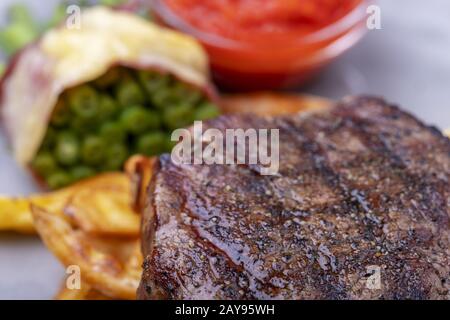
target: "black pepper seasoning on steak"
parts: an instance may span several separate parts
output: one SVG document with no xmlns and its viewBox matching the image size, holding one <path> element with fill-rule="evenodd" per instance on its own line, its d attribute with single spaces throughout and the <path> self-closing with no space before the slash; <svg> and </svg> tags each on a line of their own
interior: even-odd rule
<svg viewBox="0 0 450 320">
<path fill-rule="evenodd" d="M 138 295 L 143 299 L 450 299 L 450 238 L 449 227 L 450 205 L 450 141 L 434 128 L 425 125 L 412 116 L 380 99 L 364 97 L 347 98 L 329 110 L 318 113 L 286 117 L 260 118 L 252 116 L 225 116 L 209 122 L 208 126 L 224 130 L 228 128 L 280 128 L 280 172 L 274 176 L 262 176 L 247 166 L 207 165 L 175 166 L 168 155 L 160 156 L 150 188 L 143 224 L 144 273 Z M 367 284 L 374 266 L 380 270 L 380 287 L 371 287 Z"/>
</svg>

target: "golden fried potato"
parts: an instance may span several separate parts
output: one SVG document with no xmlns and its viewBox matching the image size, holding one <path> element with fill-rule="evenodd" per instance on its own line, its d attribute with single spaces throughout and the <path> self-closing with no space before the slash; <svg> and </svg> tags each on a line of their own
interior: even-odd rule
<svg viewBox="0 0 450 320">
<path fill-rule="evenodd" d="M 88 179 L 82 181 L 64 189 L 55 192 L 37 195 L 33 195 L 28 197 L 0 197 L 0 231 L 14 231 L 26 233 L 35 233 L 30 207 L 32 203 L 49 211 L 63 215 L 64 209 L 74 195 L 80 192 L 84 192 L 94 189 L 101 194 L 104 190 L 108 190 L 106 193 L 110 194 L 110 188 L 123 190 L 127 190 L 131 201 L 130 183 L 126 174 L 118 173 L 108 173 Z M 103 218 L 107 218 L 116 219 L 116 217 L 106 216 L 104 213 Z M 111 206 L 116 205 L 116 200 Z M 123 201 L 124 194 L 121 201 Z"/>
<path fill-rule="evenodd" d="M 150 182 L 152 175 L 153 166 L 156 158 L 150 158 L 139 155 L 131 157 L 126 163 L 125 166 L 125 171 L 128 175 L 131 182 L 132 197 L 133 201 L 133 206 L 136 212 L 141 213 L 144 207 L 147 194 L 147 188 Z"/>
<path fill-rule="evenodd" d="M 60 290 L 54 299 L 59 300 L 111 300 L 111 298 L 106 296 L 99 292 L 95 290 L 90 286 L 83 282 L 80 289 L 68 289 L 65 283 L 64 283 Z"/>
<path fill-rule="evenodd" d="M 53 193 L 31 196 L 28 198 L 16 198 L 0 197 L 0 230 L 9 231 L 13 231 L 29 233 L 35 233 L 34 229 L 30 205 L 33 203 L 39 206 L 44 207 L 51 211 L 59 214 L 63 214 L 63 209 L 71 194 L 77 189 L 66 189 Z"/>
<path fill-rule="evenodd" d="M 88 188 L 75 193 L 64 209 L 64 212 L 76 226 L 88 233 L 110 236 L 126 236 L 138 238 L 140 229 L 140 216 L 133 211 L 131 207 L 131 195 L 130 188 L 111 187 L 107 189 Z"/>
<path fill-rule="evenodd" d="M 122 242 L 123 247 L 116 245 L 117 239 L 95 239 L 80 230 L 75 230 L 68 221 L 59 215 L 52 213 L 33 204 L 31 205 L 32 213 L 35 226 L 37 231 L 46 245 L 65 266 L 76 265 L 80 268 L 81 274 L 83 281 L 104 295 L 118 299 L 136 299 L 136 292 L 141 276 L 141 266 L 138 262 L 142 259 L 138 250 L 139 245 L 137 240 L 128 243 Z M 116 250 L 120 247 L 120 252 L 112 253 L 112 250 Z"/>
<path fill-rule="evenodd" d="M 30 203 L 28 199 L 0 197 L 0 231 L 14 231 L 22 233 L 34 233 L 35 231 L 32 219 L 30 212 Z"/>
</svg>

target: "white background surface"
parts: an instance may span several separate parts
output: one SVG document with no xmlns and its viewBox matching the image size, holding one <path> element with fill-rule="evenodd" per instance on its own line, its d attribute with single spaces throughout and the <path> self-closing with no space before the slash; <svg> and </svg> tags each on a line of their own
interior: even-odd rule
<svg viewBox="0 0 450 320">
<path fill-rule="evenodd" d="M 363 93 L 383 96 L 409 110 L 427 122 L 443 128 L 450 128 L 450 1 L 446 0 L 378 0 L 382 12 L 382 30 L 371 31 L 364 40 L 330 67 L 319 78 L 302 90 L 332 98 L 339 98 L 346 95 Z M 38 238 L 9 234 L 0 234 L 0 299 L 49 299 L 56 292 L 64 275 L 64 270 L 40 242 Z M 0 194 L 20 195 L 32 192 L 35 188 L 28 176 L 16 166 L 8 154 L 3 137 L 0 137 Z M 51 8 L 58 0 L 30 0 L 25 2 L 30 4 L 37 16 L 42 18 L 50 15 Z M 0 0 L 0 24 L 4 17 L 5 9 L 12 0 Z"/>
</svg>

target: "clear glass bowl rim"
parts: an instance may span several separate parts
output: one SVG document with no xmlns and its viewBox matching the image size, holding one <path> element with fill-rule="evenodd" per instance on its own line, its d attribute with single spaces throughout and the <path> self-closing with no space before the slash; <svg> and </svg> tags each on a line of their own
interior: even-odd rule
<svg viewBox="0 0 450 320">
<path fill-rule="evenodd" d="M 164 0 L 150 0 L 151 6 L 157 16 L 161 17 L 163 22 L 169 26 L 193 36 L 205 44 L 228 49 L 250 49 L 261 48 L 265 50 L 278 48 L 272 44 L 267 44 L 236 40 L 227 38 L 216 34 L 206 32 L 190 24 L 171 10 L 166 4 Z M 356 7 L 339 20 L 319 30 L 304 37 L 299 37 L 298 41 L 290 42 L 288 47 L 299 47 L 311 45 L 332 39 L 341 35 L 363 21 L 367 16 L 367 9 L 373 2 L 373 0 L 362 0 Z"/>
</svg>

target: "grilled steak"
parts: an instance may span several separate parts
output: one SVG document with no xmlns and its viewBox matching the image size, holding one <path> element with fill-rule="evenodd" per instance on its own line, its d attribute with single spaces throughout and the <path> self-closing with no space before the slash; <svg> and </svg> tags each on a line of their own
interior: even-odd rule
<svg viewBox="0 0 450 320">
<path fill-rule="evenodd" d="M 450 193 L 450 141 L 436 129 L 425 125 L 409 114 L 376 98 L 358 97 L 347 99 L 327 111 L 286 117 L 225 116 L 209 122 L 208 126 L 224 130 L 228 128 L 280 128 L 280 168 L 278 176 L 261 176 L 254 167 L 243 165 L 174 165 L 167 154 L 159 158 L 148 193 L 148 203 L 144 214 L 143 231 L 144 272 L 138 295 L 143 299 L 450 299 L 450 243 L 449 239 Z"/>
</svg>

